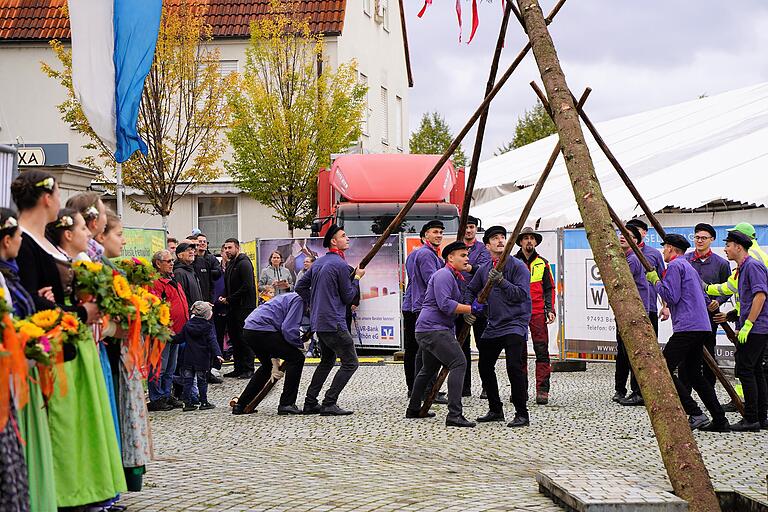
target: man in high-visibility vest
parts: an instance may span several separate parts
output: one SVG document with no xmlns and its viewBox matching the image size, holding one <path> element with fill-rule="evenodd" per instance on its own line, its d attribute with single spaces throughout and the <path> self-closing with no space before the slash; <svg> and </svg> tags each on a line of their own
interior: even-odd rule
<svg viewBox="0 0 768 512">
<path fill-rule="evenodd" d="M 555 322 L 556 314 L 554 309 L 555 295 L 554 281 L 550 268 L 549 262 L 536 252 L 536 247 L 542 242 L 542 236 L 529 227 L 525 227 L 521 232 L 516 241 L 521 248 L 515 256 L 526 264 L 531 274 L 530 292 L 532 303 L 532 313 L 529 326 L 536 359 L 535 375 L 536 379 L 536 403 L 542 405 L 548 403 L 551 369 L 549 352 L 548 347 L 549 343 L 548 324 Z"/>
<path fill-rule="evenodd" d="M 733 296 L 734 300 L 734 309 L 728 313 L 727 317 L 723 313 L 713 319 L 718 322 L 724 321 L 726 317 L 728 321 L 736 321 L 740 313 L 740 302 L 738 290 L 738 269 L 734 269 L 725 283 L 712 284 L 707 287 L 706 293 L 711 296 L 722 296 L 726 297 Z M 743 222 L 738 224 L 728 231 L 737 231 L 747 236 L 752 240 L 752 244 L 748 251 L 749 256 L 762 263 L 768 268 L 768 255 L 758 244 L 756 238 L 756 232 L 754 226 L 749 223 Z M 732 401 L 724 405 L 725 412 L 736 412 L 736 405 Z M 763 361 L 763 368 L 764 372 L 768 378 L 768 361 Z"/>
</svg>

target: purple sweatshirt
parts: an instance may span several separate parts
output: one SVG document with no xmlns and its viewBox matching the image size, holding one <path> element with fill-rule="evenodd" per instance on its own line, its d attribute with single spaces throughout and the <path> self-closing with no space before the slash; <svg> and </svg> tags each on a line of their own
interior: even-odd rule
<svg viewBox="0 0 768 512">
<path fill-rule="evenodd" d="M 704 283 L 708 285 L 713 284 L 725 283 L 728 279 L 731 273 L 730 265 L 725 259 L 718 255 L 713 253 L 709 255 L 706 259 L 696 258 L 697 254 L 695 250 L 685 254 L 685 257 L 691 264 L 698 273 Z M 710 300 L 716 300 L 719 304 L 723 304 L 729 300 L 729 296 L 709 296 Z"/>
<path fill-rule="evenodd" d="M 650 311 L 650 284 L 646 278 L 645 271 L 639 260 L 632 250 L 627 251 L 627 261 L 635 283 L 646 312 Z"/>
<path fill-rule="evenodd" d="M 310 307 L 310 325 L 312 330 L 316 332 L 335 332 L 339 329 L 347 331 L 346 316 L 347 305 L 352 303 L 359 290 L 359 283 L 351 277 L 349 267 L 338 253 L 329 252 L 315 261 L 315 262 L 296 285 L 295 290 Z"/>
<path fill-rule="evenodd" d="M 435 272 L 444 266 L 444 262 L 437 254 L 434 250 L 427 246 L 428 242 L 425 242 L 425 244 L 412 252 L 406 260 L 406 270 L 408 277 L 408 284 L 406 290 L 402 308 L 403 311 L 409 311 L 418 313 L 422 308 L 422 303 L 427 290 L 427 286 L 430 279 Z"/>
<path fill-rule="evenodd" d="M 749 316 L 755 294 L 760 292 L 768 294 L 768 269 L 759 261 L 752 257 L 748 256 L 738 268 L 738 286 L 740 305 L 740 309 L 739 326 L 742 326 Z M 752 333 L 761 334 L 768 334 L 768 306 L 764 306 L 757 318 L 753 323 Z"/>
<path fill-rule="evenodd" d="M 656 284 L 655 288 L 658 294 L 667 304 L 671 312 L 673 332 L 711 331 L 710 319 L 707 310 L 707 299 L 702 287 L 700 278 L 697 272 L 684 257 L 677 257 L 668 264 L 664 277 Z"/>
<path fill-rule="evenodd" d="M 472 267 L 472 272 L 462 272 L 462 274 L 465 278 L 465 282 L 469 283 L 481 266 L 491 262 L 491 255 L 485 244 L 480 241 L 476 241 L 470 246 L 468 246 L 468 255 L 469 263 Z"/>
<path fill-rule="evenodd" d="M 659 250 L 644 243 L 640 250 L 657 272 L 659 276 L 663 275 L 665 268 L 665 263 L 662 255 Z M 649 303 L 650 307 L 648 311 L 656 313 L 658 310 L 657 290 L 652 285 L 649 289 Z"/>
<path fill-rule="evenodd" d="M 435 272 L 429 281 L 420 313 L 416 323 L 415 332 L 425 332 L 443 330 L 454 332 L 456 315 L 455 310 L 462 296 L 458 279 L 449 267 L 443 267 Z"/>
<path fill-rule="evenodd" d="M 255 331 L 280 332 L 287 343 L 299 348 L 303 348 L 300 338 L 300 325 L 304 309 L 304 301 L 296 292 L 289 292 L 274 297 L 251 312 L 246 319 L 243 328 Z"/>
<path fill-rule="evenodd" d="M 515 334 L 527 338 L 528 328 L 531 316 L 532 306 L 530 291 L 530 273 L 525 263 L 515 257 L 509 257 L 503 270 L 503 278 L 497 285 L 493 287 L 487 301 L 485 313 L 488 319 L 487 326 L 482 335 L 482 339 L 496 338 L 511 334 Z M 489 271 L 493 266 L 490 261 L 479 268 L 468 287 L 475 299 L 487 282 Z"/>
</svg>

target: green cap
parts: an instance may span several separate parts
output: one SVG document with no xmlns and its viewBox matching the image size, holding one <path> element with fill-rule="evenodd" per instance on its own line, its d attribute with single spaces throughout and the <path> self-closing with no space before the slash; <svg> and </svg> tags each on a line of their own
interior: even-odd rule
<svg viewBox="0 0 768 512">
<path fill-rule="evenodd" d="M 743 223 L 739 223 L 732 228 L 727 231 L 737 231 L 742 233 L 748 236 L 753 239 L 756 239 L 756 234 L 755 229 L 753 225 L 745 222 L 741 222 Z"/>
</svg>

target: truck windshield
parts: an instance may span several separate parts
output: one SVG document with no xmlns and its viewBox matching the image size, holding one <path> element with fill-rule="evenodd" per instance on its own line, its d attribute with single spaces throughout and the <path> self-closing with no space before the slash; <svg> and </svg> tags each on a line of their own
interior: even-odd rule
<svg viewBox="0 0 768 512">
<path fill-rule="evenodd" d="M 380 235 L 396 216 L 388 213 L 384 215 L 360 217 L 339 216 L 339 223 L 343 228 L 347 235 L 351 236 L 356 235 L 369 235 L 373 234 Z M 458 215 L 452 216 L 440 216 L 408 215 L 402 223 L 398 232 L 414 233 L 418 233 L 423 225 L 427 222 L 436 218 L 442 221 L 445 226 L 445 232 L 456 232 L 458 229 Z"/>
</svg>

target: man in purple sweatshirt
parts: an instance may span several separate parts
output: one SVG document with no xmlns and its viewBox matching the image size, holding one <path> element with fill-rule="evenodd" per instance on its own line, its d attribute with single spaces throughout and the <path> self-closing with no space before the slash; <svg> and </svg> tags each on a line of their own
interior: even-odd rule
<svg viewBox="0 0 768 512">
<path fill-rule="evenodd" d="M 707 337 L 711 331 L 706 298 L 699 275 L 683 255 L 690 245 L 686 238 L 677 234 L 669 234 L 664 238 L 663 257 L 668 266 L 662 279 L 655 270 L 647 272 L 647 278 L 660 297 L 668 306 L 671 313 L 673 332 L 666 345 L 663 352 L 682 405 L 688 415 L 691 429 L 698 429 L 720 432 L 726 432 L 731 429 L 724 412 L 715 394 L 714 388 L 707 383 L 702 373 L 703 358 L 702 353 Z M 712 422 L 701 410 L 688 389 L 675 374 L 675 370 L 684 362 L 682 371 L 713 417 Z"/>
<path fill-rule="evenodd" d="M 416 325 L 416 338 L 422 353 L 423 366 L 416 377 L 406 413 L 406 418 L 418 418 L 422 400 L 427 384 L 443 365 L 449 369 L 448 384 L 448 414 L 446 418 L 446 426 L 464 427 L 474 427 L 475 423 L 467 420 L 462 413 L 461 397 L 467 361 L 455 335 L 455 320 L 458 314 L 476 314 L 482 312 L 485 306 L 475 301 L 471 306 L 460 302 L 463 298 L 459 283 L 464 278 L 461 272 L 467 270 L 468 256 L 466 245 L 462 242 L 456 241 L 446 246 L 441 253 L 447 265 L 435 272 L 429 281 L 423 304 Z M 429 412 L 428 416 L 433 417 L 434 413 Z"/>
<path fill-rule="evenodd" d="M 438 220 L 431 220 L 423 225 L 420 234 L 423 244 L 408 255 L 405 265 L 408 281 L 402 305 L 404 332 L 404 369 L 409 398 L 411 393 L 415 376 L 421 366 L 416 362 L 418 348 L 415 335 L 416 322 L 420 312 L 429 280 L 435 272 L 444 266 L 444 262 L 438 253 L 443 239 L 444 224 Z"/>
<path fill-rule="evenodd" d="M 632 372 L 627 352 L 617 326 L 616 332 L 617 346 L 617 352 L 615 370 L 615 393 L 612 400 L 626 406 L 640 406 L 644 404 L 638 383 Z M 646 312 L 650 311 L 650 288 L 643 267 L 627 241 L 623 236 L 619 235 L 620 245 L 625 252 L 628 264 Z M 630 232 L 636 243 L 639 243 L 642 239 L 638 228 L 628 223 L 625 228 Z M 627 377 L 630 377 L 630 385 L 632 392 L 629 396 L 625 398 Z"/>
<path fill-rule="evenodd" d="M 334 224 L 328 230 L 323 241 L 323 246 L 328 248 L 328 253 L 317 259 L 295 286 L 295 290 L 310 307 L 310 324 L 312 331 L 317 333 L 322 353 L 321 360 L 314 373 L 307 392 L 303 409 L 304 414 L 318 414 L 325 416 L 350 415 L 352 411 L 342 409 L 337 404 L 339 395 L 355 372 L 359 365 L 354 342 L 347 327 L 346 318 L 347 306 L 351 304 L 359 292 L 359 280 L 365 275 L 365 270 L 356 268 L 352 277 L 343 252 L 350 246 L 349 239 L 343 230 Z M 324 397 L 322 405 L 318 404 L 318 396 L 335 363 L 337 355 L 341 361 L 341 365 Z"/>
<path fill-rule="evenodd" d="M 485 231 L 483 241 L 489 251 L 492 260 L 479 267 L 469 285 L 470 292 L 476 297 L 488 281 L 494 282 L 494 286 L 488 298 L 485 312 L 488 322 L 477 344 L 480 356 L 478 366 L 482 383 L 489 402 L 488 414 L 477 418 L 478 422 L 504 421 L 504 414 L 497 381 L 495 367 L 501 351 L 505 351 L 507 373 L 511 387 L 512 400 L 515 407 L 515 416 L 507 427 L 523 427 L 530 424 L 527 406 L 527 347 L 526 340 L 531 316 L 530 273 L 525 263 L 517 258 L 509 257 L 502 271 L 498 271 L 495 267 L 504 250 L 507 234 L 504 226 L 492 226 Z"/>
<path fill-rule="evenodd" d="M 658 249 L 647 244 L 644 241 L 648 231 L 648 225 L 639 218 L 628 220 L 627 226 L 633 225 L 640 233 L 641 238 L 638 245 L 643 254 L 659 275 L 663 274 L 665 267 L 665 263 L 661 253 Z M 655 331 L 658 336 L 658 326 L 659 320 L 666 321 L 669 317 L 669 308 L 665 306 L 658 312 L 658 294 L 652 286 L 650 289 L 650 308 L 648 314 Z"/>
<path fill-rule="evenodd" d="M 297 293 L 291 292 L 277 296 L 255 309 L 246 318 L 243 329 L 243 341 L 251 348 L 261 364 L 239 397 L 232 413 L 236 415 L 245 413 L 245 408 L 261 390 L 269 379 L 276 379 L 282 377 L 273 368 L 273 359 L 283 359 L 285 380 L 278 408 L 278 415 L 301 414 L 301 410 L 295 405 L 305 359 L 300 332 L 300 325 L 304 309 L 304 301 Z"/>
</svg>

